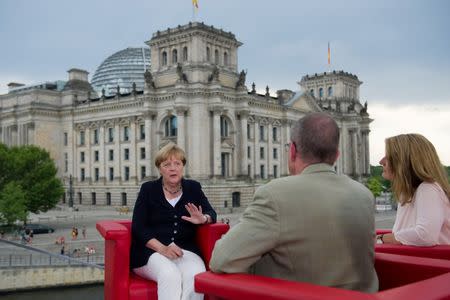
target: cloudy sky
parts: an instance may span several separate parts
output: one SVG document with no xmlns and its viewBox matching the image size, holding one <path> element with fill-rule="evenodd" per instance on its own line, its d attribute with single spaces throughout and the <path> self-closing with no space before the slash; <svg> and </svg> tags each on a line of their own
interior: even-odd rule
<svg viewBox="0 0 450 300">
<path fill-rule="evenodd" d="M 371 126 L 371 163 L 376 166 L 384 151 L 384 138 L 401 133 L 414 132 L 422 133 L 434 143 L 444 164 L 450 165 L 450 17 L 450 1 L 442 0 L 347 0 L 340 1 L 262 0 L 198 0 L 199 6 L 195 19 L 233 33 L 244 44 L 239 51 L 239 69 L 247 69 L 247 84 L 254 82 L 261 93 L 267 84 L 273 93 L 278 89 L 300 90 L 297 83 L 303 75 L 327 71 L 327 42 L 331 43 L 332 69 L 346 71 L 357 75 L 363 83 L 360 90 L 361 102 L 368 102 L 368 110 L 374 121 Z M 0 94 L 7 93 L 7 83 L 14 81 L 28 84 L 48 80 L 67 79 L 67 70 L 73 67 L 85 69 L 92 75 L 104 59 L 117 51 L 128 47 L 143 46 L 155 31 L 187 23 L 194 18 L 191 0 L 83 0 L 71 1 L 49 0 L 30 1 L 22 0 L 0 0 Z"/>
</svg>

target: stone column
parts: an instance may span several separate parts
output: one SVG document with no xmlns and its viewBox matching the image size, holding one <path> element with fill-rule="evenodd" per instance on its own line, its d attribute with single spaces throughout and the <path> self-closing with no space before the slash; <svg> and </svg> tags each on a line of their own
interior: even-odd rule
<svg viewBox="0 0 450 300">
<path fill-rule="evenodd" d="M 139 176 L 137 174 L 138 170 L 137 165 L 137 131 L 139 127 L 136 122 L 137 122 L 136 119 L 130 118 L 130 132 L 129 141 L 130 145 L 129 150 L 129 168 L 130 166 L 129 175 L 129 180 L 130 182 L 134 181 L 135 184 L 138 184 L 138 180 Z"/>
<path fill-rule="evenodd" d="M 86 127 L 85 136 L 85 143 L 86 147 L 85 154 L 85 182 L 89 183 L 91 178 L 92 178 L 91 173 L 92 171 L 93 173 L 92 167 L 91 156 L 91 144 L 93 140 L 91 136 L 90 123 L 88 123 Z"/>
<path fill-rule="evenodd" d="M 270 121 L 272 120 L 269 120 L 267 136 L 267 149 L 266 153 L 267 171 L 267 178 L 270 179 L 274 177 L 272 163 L 273 157 L 273 140 L 272 129 L 273 127 L 271 122 Z"/>
<path fill-rule="evenodd" d="M 365 175 L 369 175 L 370 173 L 370 161 L 369 142 L 369 136 L 370 130 L 364 130 L 362 133 L 364 149 L 364 173 Z"/>
<path fill-rule="evenodd" d="M 259 179 L 260 177 L 260 157 L 259 153 L 260 143 L 259 126 L 259 122 L 260 118 L 255 117 L 254 130 L 254 148 L 253 159 L 254 179 Z"/>
<path fill-rule="evenodd" d="M 99 132 L 99 160 L 100 164 L 99 173 L 99 182 L 105 183 L 106 173 L 106 162 L 105 158 L 107 155 L 105 152 L 105 141 L 107 138 L 105 135 L 105 124 L 104 122 L 100 125 Z M 95 169 L 94 171 L 94 177 L 95 175 Z"/>
<path fill-rule="evenodd" d="M 188 108 L 181 106 L 177 106 L 179 107 L 175 107 L 177 119 L 177 145 L 185 151 L 187 152 L 185 140 L 186 131 L 185 128 L 186 127 L 185 122 L 185 113 L 187 109 Z"/>
<path fill-rule="evenodd" d="M 351 139 L 352 151 L 352 175 L 356 177 L 355 178 L 359 175 L 359 164 L 358 159 L 359 161 L 358 153 L 357 134 L 357 130 L 354 128 L 350 130 Z"/>
<path fill-rule="evenodd" d="M 153 155 L 151 155 L 153 148 L 152 143 L 151 145 L 153 139 L 151 134 L 152 130 L 152 116 L 149 111 L 144 115 L 145 129 L 145 158 L 146 176 L 149 176 L 153 175 L 152 168 L 152 162 L 154 159 Z"/>
<path fill-rule="evenodd" d="M 215 107 L 213 110 L 213 175 L 214 177 L 222 175 L 221 174 L 221 145 L 220 122 L 220 118 L 222 111 L 222 107 Z"/>
<path fill-rule="evenodd" d="M 248 161 L 247 157 L 248 139 L 247 124 L 248 126 L 248 116 L 249 112 L 247 111 L 241 111 L 240 113 L 239 111 L 241 125 L 241 129 L 240 150 L 240 156 L 237 156 L 241 158 L 240 164 L 240 168 L 239 172 L 241 176 L 247 176 L 247 172 Z M 249 177 L 251 175 L 249 174 L 248 174 Z"/>
<path fill-rule="evenodd" d="M 122 137 L 122 135 L 120 131 L 120 123 L 119 125 L 120 120 L 116 119 L 114 123 L 114 129 L 115 133 L 114 140 L 114 165 L 113 163 L 114 169 L 114 180 L 119 180 L 120 183 L 121 181 L 121 156 L 120 149 L 121 149 L 120 145 L 120 141 Z"/>
</svg>

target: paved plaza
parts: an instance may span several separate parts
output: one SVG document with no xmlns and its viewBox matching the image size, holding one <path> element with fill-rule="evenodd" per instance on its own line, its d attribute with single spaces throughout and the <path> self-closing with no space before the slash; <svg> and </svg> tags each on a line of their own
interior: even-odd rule
<svg viewBox="0 0 450 300">
<path fill-rule="evenodd" d="M 65 254 L 72 254 L 75 249 L 81 249 L 83 252 L 86 247 L 95 249 L 96 254 L 103 254 L 104 248 L 103 243 L 103 239 L 94 226 L 98 220 L 115 219 L 131 219 L 133 212 L 124 213 L 119 211 L 114 207 L 105 207 L 77 206 L 78 212 L 66 207 L 61 207 L 37 215 L 32 213 L 29 217 L 31 223 L 39 223 L 48 225 L 56 230 L 52 233 L 34 235 L 31 245 L 38 248 L 59 254 L 62 246 L 56 243 L 59 238 L 64 237 L 65 241 Z M 376 212 L 376 228 L 392 228 L 395 217 L 395 211 Z M 237 224 L 243 211 L 234 213 L 218 214 L 218 221 L 228 221 L 231 226 Z M 0 254 L 7 254 L 12 251 L 12 247 L 0 243 Z M 72 228 L 77 227 L 79 233 L 77 239 L 72 239 Z M 9 234 L 5 237 L 20 242 L 19 237 Z M 84 226 L 86 229 L 86 237 L 83 237 L 82 232 Z"/>
</svg>

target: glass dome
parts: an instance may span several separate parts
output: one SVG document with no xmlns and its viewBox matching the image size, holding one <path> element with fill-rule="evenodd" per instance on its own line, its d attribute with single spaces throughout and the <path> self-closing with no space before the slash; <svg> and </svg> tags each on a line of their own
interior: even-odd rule
<svg viewBox="0 0 450 300">
<path fill-rule="evenodd" d="M 144 74 L 145 70 L 150 68 L 150 48 L 132 48 L 130 47 L 117 52 L 105 59 L 97 69 L 92 77 L 91 84 L 100 96 L 102 89 L 105 89 L 105 95 L 107 96 L 116 94 L 117 90 L 117 86 L 120 86 L 120 93 L 128 93 L 132 91 L 132 86 L 133 82 L 136 83 L 136 90 L 141 91 L 144 89 Z"/>
</svg>

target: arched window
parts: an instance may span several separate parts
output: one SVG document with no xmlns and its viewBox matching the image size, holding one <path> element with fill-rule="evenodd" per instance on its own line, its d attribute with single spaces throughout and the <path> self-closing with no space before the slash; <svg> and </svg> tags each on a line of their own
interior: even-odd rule
<svg viewBox="0 0 450 300">
<path fill-rule="evenodd" d="M 187 61 L 188 59 L 188 49 L 189 48 L 185 47 L 183 49 L 183 55 L 182 57 L 183 61 Z"/>
<path fill-rule="evenodd" d="M 323 96 L 323 88 L 319 88 L 319 98 L 322 98 Z"/>
<path fill-rule="evenodd" d="M 333 96 L 333 93 L 331 85 L 329 88 L 328 86 L 328 95 L 329 97 Z"/>
<path fill-rule="evenodd" d="M 228 64 L 228 56 L 227 52 L 224 52 L 224 65 L 227 66 Z"/>
<path fill-rule="evenodd" d="M 167 53 L 168 52 L 164 51 L 162 53 L 162 64 L 163 66 L 167 65 Z"/>
<path fill-rule="evenodd" d="M 176 49 L 175 48 L 172 52 L 172 63 L 175 64 L 178 62 L 178 54 Z"/>
<path fill-rule="evenodd" d="M 313 98 L 314 96 L 314 91 L 312 88 L 310 91 L 310 94 Z"/>
<path fill-rule="evenodd" d="M 177 136 L 177 119 L 175 116 L 171 116 L 165 120 L 165 136 L 168 137 L 172 137 Z"/>
<path fill-rule="evenodd" d="M 209 62 L 210 60 L 211 52 L 210 54 L 210 49 L 208 46 L 206 49 L 206 61 Z"/>
<path fill-rule="evenodd" d="M 216 48 L 215 53 L 215 61 L 214 59 L 215 64 L 219 64 L 219 52 Z"/>
<path fill-rule="evenodd" d="M 221 137 L 227 137 L 228 135 L 228 121 L 226 117 L 222 116 L 220 118 L 220 127 Z"/>
</svg>

